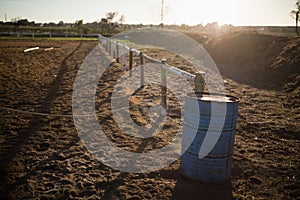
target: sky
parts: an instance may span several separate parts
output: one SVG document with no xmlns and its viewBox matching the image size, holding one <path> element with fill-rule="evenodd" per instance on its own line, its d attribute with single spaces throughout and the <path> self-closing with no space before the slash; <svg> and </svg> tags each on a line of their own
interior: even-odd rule
<svg viewBox="0 0 300 200">
<path fill-rule="evenodd" d="M 82 19 L 84 23 L 97 21 L 104 17 L 107 12 L 118 12 L 117 20 L 121 15 L 125 16 L 125 23 L 130 24 L 157 24 L 161 23 L 161 16 L 162 0 L 0 0 L 0 21 L 10 21 L 14 18 L 25 18 L 30 21 L 41 22 L 53 22 L 58 23 L 59 21 L 68 22 L 74 22 Z M 268 25 L 271 26 L 287 26 L 294 25 L 294 20 L 290 14 L 291 10 L 295 9 L 296 0 L 164 0 L 164 24 L 175 24 L 179 25 L 184 24 L 194 25 L 201 24 L 205 25 L 206 23 L 217 22 L 221 25 L 226 24 L 231 24 L 237 26 L 245 25 L 262 26 Z"/>
</svg>

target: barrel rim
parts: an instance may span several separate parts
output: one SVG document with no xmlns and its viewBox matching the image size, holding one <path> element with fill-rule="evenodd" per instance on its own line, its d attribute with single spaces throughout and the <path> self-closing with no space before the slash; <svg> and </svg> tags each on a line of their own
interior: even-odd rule
<svg viewBox="0 0 300 200">
<path fill-rule="evenodd" d="M 222 103 L 237 103 L 241 100 L 239 98 L 234 96 L 225 94 L 217 93 L 201 92 L 190 92 L 192 93 L 188 93 L 187 92 L 186 97 L 190 97 L 189 98 L 205 102 L 217 102 L 215 101 L 207 100 L 199 99 L 205 95 L 214 96 L 224 97 L 228 97 L 230 101 L 226 102 L 225 101 L 223 102 L 219 102 Z"/>
</svg>

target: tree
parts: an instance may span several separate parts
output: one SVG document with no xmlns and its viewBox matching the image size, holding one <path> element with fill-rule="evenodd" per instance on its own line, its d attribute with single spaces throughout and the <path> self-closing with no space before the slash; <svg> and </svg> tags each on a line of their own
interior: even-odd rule
<svg viewBox="0 0 300 200">
<path fill-rule="evenodd" d="M 65 26 L 64 25 L 64 22 L 63 21 L 59 21 L 57 25 L 61 27 Z"/>
<path fill-rule="evenodd" d="M 12 23 L 16 23 L 20 20 L 22 19 L 19 17 L 15 17 L 17 18 L 12 18 L 11 21 Z"/>
<path fill-rule="evenodd" d="M 108 22 L 109 21 L 105 18 L 101 18 L 100 24 L 107 24 Z"/>
<path fill-rule="evenodd" d="M 75 22 L 75 26 L 77 27 L 79 35 L 80 34 L 82 34 L 83 28 L 83 20 L 79 20 Z"/>
<path fill-rule="evenodd" d="M 296 5 L 295 3 L 296 9 L 297 10 L 292 10 L 291 13 L 292 16 L 295 17 L 296 27 L 296 34 L 299 35 L 298 26 L 298 22 L 300 21 L 299 17 L 300 9 L 300 0 L 297 0 Z"/>
<path fill-rule="evenodd" d="M 20 26 L 27 26 L 31 23 L 26 19 L 21 19 L 17 21 L 17 25 Z"/>
<path fill-rule="evenodd" d="M 108 22 L 108 23 L 112 23 L 114 18 L 119 14 L 116 12 L 109 12 L 107 13 L 106 14 L 106 18 Z"/>
<path fill-rule="evenodd" d="M 121 25 L 122 24 L 125 22 L 125 16 L 123 15 L 121 15 L 118 21 Z"/>
</svg>

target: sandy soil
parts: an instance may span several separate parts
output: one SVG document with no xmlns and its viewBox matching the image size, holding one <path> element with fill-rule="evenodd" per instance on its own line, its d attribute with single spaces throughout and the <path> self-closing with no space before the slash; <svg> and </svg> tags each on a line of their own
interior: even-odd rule
<svg viewBox="0 0 300 200">
<path fill-rule="evenodd" d="M 82 143 L 75 128 L 72 116 L 72 90 L 77 71 L 86 56 L 97 44 L 93 42 L 67 41 L 48 41 L 4 40 L 0 41 L 1 117 L 0 158 L 0 185 L 1 197 L 9 199 L 176 199 L 295 199 L 300 196 L 299 145 L 300 126 L 298 122 L 300 117 L 299 100 L 299 54 L 299 39 L 257 35 L 237 35 L 205 41 L 204 45 L 215 59 L 227 82 L 225 86 L 228 93 L 241 99 L 240 103 L 231 179 L 226 185 L 205 184 L 184 179 L 179 173 L 180 159 L 159 171 L 141 174 L 132 174 L 116 171 L 104 165 L 90 155 Z M 118 64 L 113 64 L 107 70 L 98 84 L 96 100 L 97 116 L 108 138 L 120 147 L 133 152 L 144 152 L 167 145 L 180 121 L 180 114 L 178 108 L 178 100 L 169 92 L 168 98 L 169 112 L 165 127 L 160 134 L 148 139 L 138 139 L 130 137 L 121 132 L 114 122 L 110 111 L 110 97 L 117 79 L 124 73 Z M 130 97 L 132 108 L 129 113 L 137 124 L 145 125 L 149 124 L 148 105 L 137 106 L 146 99 L 155 99 L 151 103 L 159 101 L 160 89 L 157 85 L 150 85 L 143 88 Z M 191 70 L 188 62 L 180 58 L 172 60 L 175 56 L 167 52 L 151 52 L 151 56 L 161 59 L 161 55 L 169 60 L 170 64 L 186 70 Z M 42 113 L 51 113 L 52 115 L 37 115 L 4 109 L 2 107 Z M 39 46 L 40 50 L 24 53 L 23 49 Z M 262 78 L 265 72 L 270 72 L 273 78 Z M 44 51 L 44 48 L 55 47 L 50 51 Z M 260 50 L 255 49 L 258 44 Z"/>
</svg>

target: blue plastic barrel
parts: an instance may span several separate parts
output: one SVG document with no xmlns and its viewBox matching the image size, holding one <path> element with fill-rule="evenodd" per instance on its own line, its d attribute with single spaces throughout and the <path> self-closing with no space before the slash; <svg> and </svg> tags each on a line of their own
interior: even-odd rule
<svg viewBox="0 0 300 200">
<path fill-rule="evenodd" d="M 236 129 L 236 121 L 238 110 L 239 99 L 235 97 L 228 95 L 204 93 L 191 93 L 186 95 L 184 117 L 183 131 L 181 165 L 180 170 L 182 175 L 193 180 L 210 183 L 216 183 L 221 184 L 226 182 L 230 178 L 232 161 L 232 157 L 234 146 L 234 141 Z M 215 145 L 207 152 L 200 150 L 207 135 L 216 136 Z"/>
</svg>

